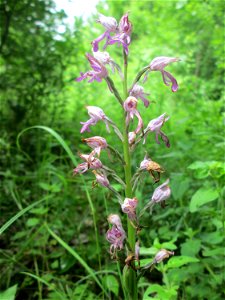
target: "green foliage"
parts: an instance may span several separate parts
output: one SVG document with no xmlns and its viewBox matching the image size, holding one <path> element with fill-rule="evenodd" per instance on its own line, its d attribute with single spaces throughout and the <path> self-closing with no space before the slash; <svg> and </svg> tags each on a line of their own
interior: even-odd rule
<svg viewBox="0 0 225 300">
<path fill-rule="evenodd" d="M 86 23 L 80 18 L 75 18 L 73 28 L 65 27 L 65 33 L 59 33 L 58 26 L 64 22 L 64 11 L 56 12 L 54 1 L 24 0 L 2 0 L 0 6 L 2 37 L 0 46 L 1 58 L 1 136 L 0 140 L 1 156 L 1 224 L 0 228 L 1 254 L 0 264 L 1 270 L 0 299 L 70 299 L 103 299 L 103 290 L 109 299 L 123 299 L 123 291 L 119 284 L 120 266 L 110 260 L 105 234 L 107 228 L 106 219 L 109 212 L 118 211 L 117 201 L 107 192 L 98 187 L 92 190 L 91 185 L 93 178 L 91 174 L 73 177 L 72 170 L 78 160 L 78 148 L 85 154 L 89 149 L 81 143 L 79 122 L 88 119 L 84 106 L 89 104 L 99 106 L 119 125 L 122 115 L 113 96 L 102 83 L 73 82 L 79 73 L 88 70 L 88 63 L 84 61 L 84 53 L 90 50 L 90 42 L 103 31 L 101 26 L 94 23 L 97 16 L 91 16 Z M 144 151 L 148 151 L 150 157 L 162 165 L 166 170 L 162 180 L 171 175 L 172 198 L 168 200 L 166 208 L 155 206 L 151 215 L 145 213 L 141 225 L 146 226 L 141 232 L 141 266 L 149 264 L 158 250 L 164 248 L 176 252 L 166 263 L 159 263 L 152 271 L 148 270 L 139 282 L 139 299 L 200 299 L 220 300 L 224 298 L 223 288 L 224 270 L 224 181 L 225 177 L 224 156 L 224 121 L 223 92 L 224 58 L 223 47 L 224 1 L 196 1 L 192 0 L 172 1 L 120 1 L 101 1 L 97 8 L 102 14 L 114 16 L 119 19 L 124 12 L 129 11 L 133 26 L 131 53 L 128 69 L 128 81 L 130 85 L 138 71 L 155 57 L 160 55 L 181 57 L 182 61 L 169 67 L 179 82 L 179 91 L 173 94 L 162 82 L 160 74 L 152 72 L 144 88 L 152 94 L 148 97 L 152 102 L 148 110 L 140 103 L 138 108 L 146 123 L 165 111 L 172 118 L 163 126 L 171 141 L 171 149 L 167 152 L 163 144 L 156 144 L 153 135 L 147 138 L 146 146 L 139 144 L 132 160 L 133 172 L 142 160 Z M 147 176 L 137 190 L 136 195 L 142 207 L 149 200 L 155 188 Z M 91 135 L 105 136 L 109 144 L 117 149 L 117 140 L 113 134 L 109 135 L 101 123 L 92 130 Z M 121 163 L 113 154 L 109 157 L 103 152 L 102 159 L 121 173 Z M 117 63 L 121 63 L 121 48 L 111 46 L 108 50 Z M 117 75 L 112 75 L 115 85 L 122 91 Z M 118 184 L 111 178 L 114 189 L 119 189 Z"/>
</svg>

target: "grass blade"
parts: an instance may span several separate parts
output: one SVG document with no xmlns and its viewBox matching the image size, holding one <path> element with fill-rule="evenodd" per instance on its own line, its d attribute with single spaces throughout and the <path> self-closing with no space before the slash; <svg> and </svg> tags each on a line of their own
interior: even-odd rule
<svg viewBox="0 0 225 300">
<path fill-rule="evenodd" d="M 9 227 L 19 218 L 34 207 L 35 206 L 41 203 L 47 199 L 52 197 L 50 196 L 51 195 L 47 196 L 40 200 L 33 203 L 27 207 L 23 209 L 15 215 L 3 225 L 0 229 L 0 235 Z"/>
<path fill-rule="evenodd" d="M 73 249 L 58 236 L 49 228 L 47 224 L 46 223 L 46 228 L 52 237 L 56 239 L 59 244 L 65 248 L 72 256 L 78 260 L 80 264 L 84 267 L 87 272 L 95 281 L 106 295 L 107 295 L 107 293 L 106 291 L 95 274 L 95 273 L 92 268 L 91 269 L 88 265 L 77 252 Z"/>
</svg>

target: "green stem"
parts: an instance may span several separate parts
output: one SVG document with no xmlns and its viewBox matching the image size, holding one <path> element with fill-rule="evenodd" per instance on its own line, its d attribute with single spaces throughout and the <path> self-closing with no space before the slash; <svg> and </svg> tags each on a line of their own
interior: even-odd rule
<svg viewBox="0 0 225 300">
<path fill-rule="evenodd" d="M 124 155 L 125 167 L 124 165 L 125 179 L 125 185 L 126 183 L 125 191 L 125 195 L 128 199 L 133 197 L 132 192 L 132 188 L 131 181 L 132 177 L 131 168 L 131 158 L 129 148 L 128 135 L 126 123 L 126 117 L 124 114 L 124 129 L 123 134 L 124 140 L 123 145 Z M 130 267 L 126 270 L 126 274 L 124 276 L 124 284 L 126 281 L 126 284 L 125 288 L 127 292 L 128 299 L 131 300 L 136 300 L 137 298 L 137 281 L 136 272 Z M 135 251 L 135 229 L 132 225 L 128 217 L 127 218 L 127 230 L 128 242 L 130 246 L 132 253 L 136 252 Z M 124 95 L 124 99 L 125 101 L 128 95 L 127 86 L 127 56 L 124 51 L 124 80 L 123 85 Z"/>
</svg>

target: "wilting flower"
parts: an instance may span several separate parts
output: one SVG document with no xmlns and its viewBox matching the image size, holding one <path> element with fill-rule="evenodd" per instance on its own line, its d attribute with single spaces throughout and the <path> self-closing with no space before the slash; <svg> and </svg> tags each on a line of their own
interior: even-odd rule
<svg viewBox="0 0 225 300">
<path fill-rule="evenodd" d="M 101 40 L 106 39 L 106 43 L 104 47 L 102 48 L 105 48 L 108 41 L 111 37 L 110 38 L 110 33 L 113 32 L 113 33 L 117 32 L 118 28 L 118 25 L 116 19 L 112 17 L 107 17 L 101 14 L 99 14 L 99 18 L 98 18 L 97 22 L 101 24 L 106 30 L 105 32 L 92 42 L 93 47 L 93 51 L 96 52 L 98 51 L 98 45 Z"/>
<path fill-rule="evenodd" d="M 147 170 L 151 176 L 154 180 L 155 183 L 159 181 L 160 179 L 160 173 L 163 173 L 164 171 L 164 169 L 157 163 L 153 161 L 146 155 L 143 161 L 141 162 L 139 170 L 140 169 L 141 171 L 146 170 Z M 157 178 L 155 174 L 155 172 L 158 176 Z"/>
<path fill-rule="evenodd" d="M 120 76 L 123 78 L 123 75 L 119 65 L 111 58 L 108 52 L 104 51 L 105 52 L 97 51 L 97 52 L 93 52 L 94 57 L 98 60 L 101 64 L 106 65 L 108 64 L 110 66 L 113 73 L 114 73 L 116 69 L 117 70 Z"/>
<path fill-rule="evenodd" d="M 156 188 L 152 196 L 152 200 L 151 201 L 155 203 L 158 203 L 166 200 L 170 197 L 171 193 L 171 190 L 168 184 L 169 184 L 169 179 L 167 179 L 164 183 Z"/>
<path fill-rule="evenodd" d="M 98 121 L 102 120 L 106 125 L 107 130 L 109 131 L 109 124 L 108 124 L 110 120 L 105 114 L 101 108 L 94 106 L 86 106 L 86 107 L 88 111 L 89 116 L 91 117 L 88 121 L 84 122 L 79 122 L 83 125 L 80 132 L 82 133 L 86 131 L 90 132 L 90 126 L 95 126 Z"/>
<path fill-rule="evenodd" d="M 128 18 L 128 13 L 126 13 L 121 19 L 119 25 L 119 29 L 117 34 L 112 37 L 111 37 L 108 39 L 106 44 L 111 45 L 115 43 L 118 43 L 118 45 L 122 45 L 127 56 L 128 54 L 128 47 L 131 42 L 131 38 L 130 38 L 132 30 L 132 25 Z"/>
<path fill-rule="evenodd" d="M 121 208 L 124 213 L 128 214 L 129 219 L 134 220 L 136 219 L 136 208 L 138 203 L 138 199 L 136 198 L 125 198 L 124 202 L 121 206 Z"/>
<path fill-rule="evenodd" d="M 155 264 L 156 263 L 159 263 L 165 259 L 170 257 L 170 256 L 174 255 L 174 252 L 173 251 L 169 251 L 164 249 L 161 249 L 156 255 L 154 259 Z"/>
<path fill-rule="evenodd" d="M 92 151 L 91 154 L 87 155 L 85 154 L 81 154 L 79 155 L 85 162 L 78 165 L 73 171 L 74 175 L 78 174 L 79 173 L 83 173 L 87 171 L 89 169 L 101 169 L 103 166 L 102 162 L 98 159 L 94 157 L 94 151 Z"/>
<path fill-rule="evenodd" d="M 82 139 L 83 143 L 84 142 L 93 149 L 94 149 L 94 152 L 97 153 L 98 156 L 100 156 L 100 153 L 102 149 L 106 149 L 108 146 L 108 145 L 105 139 L 99 136 L 95 136 L 93 137 Z"/>
<path fill-rule="evenodd" d="M 129 145 L 133 145 L 135 142 L 136 137 L 136 133 L 134 132 L 129 132 L 128 137 L 128 139 Z"/>
<path fill-rule="evenodd" d="M 145 143 L 147 135 L 150 131 L 155 131 L 156 137 L 156 141 L 158 144 L 160 143 L 158 138 L 159 136 L 160 135 L 163 141 L 167 147 L 170 147 L 170 143 L 168 138 L 161 130 L 162 127 L 166 121 L 168 121 L 170 117 L 166 117 L 166 113 L 163 114 L 159 116 L 160 117 L 154 119 L 150 121 L 147 127 L 144 131 L 144 143 Z"/>
<path fill-rule="evenodd" d="M 81 81 L 85 79 L 90 77 L 90 80 L 87 82 L 92 82 L 95 80 L 99 82 L 101 82 L 103 78 L 109 77 L 108 76 L 108 72 L 104 65 L 94 57 L 87 53 L 86 56 L 89 62 L 91 67 L 93 70 L 88 71 L 85 73 L 81 73 L 81 76 L 76 79 L 76 81 Z"/>
<path fill-rule="evenodd" d="M 109 187 L 109 185 L 110 185 L 108 180 L 106 174 L 98 172 L 97 173 L 94 169 L 92 172 L 93 172 L 96 178 L 96 182 L 103 186 L 104 187 Z"/>
<path fill-rule="evenodd" d="M 156 58 L 152 60 L 149 66 L 149 70 L 146 73 L 145 78 L 144 76 L 144 81 L 146 80 L 149 72 L 154 71 L 160 71 L 162 75 L 163 80 L 165 84 L 165 85 L 170 86 L 171 83 L 171 89 L 174 93 L 175 92 L 178 90 L 178 85 L 176 79 L 168 72 L 163 69 L 168 65 L 173 62 L 176 62 L 180 60 L 179 58 L 175 58 L 171 57 L 159 56 L 161 57 L 156 57 Z"/>
<path fill-rule="evenodd" d="M 129 96 L 124 102 L 124 108 L 127 113 L 126 120 L 126 126 L 128 126 L 130 122 L 130 120 L 134 118 L 135 115 L 138 119 L 138 125 L 135 131 L 133 132 L 136 134 L 140 131 L 143 126 L 143 122 L 139 112 L 138 112 L 136 108 L 137 108 L 137 102 L 138 102 L 136 98 L 132 96 Z"/>
<path fill-rule="evenodd" d="M 134 96 L 135 98 L 140 99 L 142 100 L 146 108 L 147 107 L 148 107 L 150 103 L 146 98 L 145 96 L 151 95 L 148 93 L 144 93 L 144 88 L 141 86 L 137 84 L 135 84 L 129 92 L 130 96 Z"/>
<path fill-rule="evenodd" d="M 109 223 L 113 225 L 112 228 L 107 231 L 106 235 L 106 239 L 111 243 L 110 250 L 111 255 L 114 257 L 115 255 L 116 250 L 121 250 L 123 247 L 123 243 L 126 237 L 125 231 L 124 230 L 119 216 L 115 214 L 111 214 L 108 218 Z"/>
</svg>

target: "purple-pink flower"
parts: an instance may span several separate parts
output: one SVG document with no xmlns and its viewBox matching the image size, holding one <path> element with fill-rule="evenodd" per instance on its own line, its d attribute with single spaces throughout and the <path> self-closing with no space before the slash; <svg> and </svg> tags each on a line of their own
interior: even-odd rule
<svg viewBox="0 0 225 300">
<path fill-rule="evenodd" d="M 82 133 L 86 131 L 90 132 L 90 126 L 92 126 L 96 125 L 97 122 L 102 120 L 106 125 L 107 130 L 109 131 L 109 122 L 110 120 L 105 114 L 101 108 L 94 106 L 86 106 L 86 107 L 88 111 L 89 116 L 91 117 L 88 121 L 84 122 L 79 122 L 83 125 L 80 132 Z"/>
<path fill-rule="evenodd" d="M 178 84 L 176 80 L 172 75 L 172 74 L 164 70 L 165 67 L 171 63 L 176 62 L 180 60 L 179 58 L 175 58 L 171 57 L 159 56 L 161 57 L 157 57 L 152 60 L 149 66 L 149 70 L 146 73 L 145 78 L 144 76 L 144 81 L 146 80 L 149 72 L 154 71 L 160 71 L 162 75 L 163 80 L 165 84 L 165 85 L 170 86 L 171 84 L 171 89 L 174 93 L 175 92 L 178 90 Z"/>
<path fill-rule="evenodd" d="M 101 186 L 105 187 L 109 187 L 109 185 L 110 185 L 108 180 L 106 174 L 102 172 L 103 173 L 98 172 L 94 170 L 91 172 L 93 172 L 96 178 L 96 182 L 100 184 Z"/>
<path fill-rule="evenodd" d="M 134 118 L 135 115 L 138 119 L 138 125 L 134 132 L 136 134 L 141 130 L 143 126 L 143 122 L 139 112 L 137 110 L 137 104 L 138 100 L 134 97 L 133 96 L 129 96 L 124 102 L 124 108 L 127 113 L 126 120 L 126 126 L 128 126 L 130 122 L 130 120 Z"/>
<path fill-rule="evenodd" d="M 95 153 L 93 150 L 89 155 L 83 154 L 79 154 L 80 158 L 82 158 L 85 162 L 82 163 L 77 166 L 73 171 L 74 175 L 78 174 L 79 173 L 83 173 L 87 171 L 89 169 L 101 169 L 103 166 L 102 162 L 98 159 L 94 157 Z"/>
<path fill-rule="evenodd" d="M 152 197 L 151 201 L 155 203 L 159 203 L 166 200 L 170 197 L 171 193 L 171 190 L 168 184 L 169 184 L 169 179 L 167 179 L 163 184 L 156 188 L 152 196 Z"/>
<path fill-rule="evenodd" d="M 108 145 L 105 139 L 99 136 L 95 136 L 93 137 L 82 139 L 83 143 L 84 142 L 90 147 L 93 149 L 94 149 L 95 152 L 99 157 L 102 149 L 106 149 L 108 146 Z"/>
<path fill-rule="evenodd" d="M 87 78 L 89 78 L 91 79 L 87 82 L 92 82 L 95 80 L 99 82 L 101 82 L 103 78 L 109 77 L 108 76 L 108 72 L 104 65 L 91 55 L 87 53 L 86 56 L 89 62 L 92 69 L 93 70 L 88 71 L 85 73 L 81 73 L 81 76 L 76 79 L 78 82 L 83 80 Z"/>
<path fill-rule="evenodd" d="M 135 198 L 125 198 L 124 202 L 125 203 L 121 204 L 121 207 L 122 211 L 128 215 L 129 219 L 134 220 L 136 219 L 136 208 L 138 204 L 138 200 L 135 196 Z"/>
<path fill-rule="evenodd" d="M 97 52 L 93 52 L 94 57 L 98 60 L 101 64 L 106 65 L 108 64 L 110 66 L 113 73 L 117 70 L 122 79 L 123 77 L 123 75 L 120 67 L 110 56 L 108 52 L 104 51 L 105 52 L 98 51 Z"/>
<path fill-rule="evenodd" d="M 135 98 L 140 99 L 142 100 L 146 108 L 147 107 L 148 107 L 150 103 L 147 99 L 146 96 L 151 95 L 148 93 L 144 93 L 144 88 L 141 86 L 137 84 L 135 84 L 129 92 L 130 97 L 131 96 L 134 96 Z"/>
<path fill-rule="evenodd" d="M 99 14 L 99 18 L 98 18 L 97 22 L 101 24 L 106 30 L 105 32 L 92 42 L 93 50 L 95 52 L 97 52 L 99 48 L 98 45 L 101 40 L 106 39 L 106 43 L 104 47 L 102 48 L 105 48 L 109 39 L 110 39 L 110 33 L 113 32 L 113 33 L 117 32 L 118 28 L 117 20 L 115 18 L 111 17 L 107 17 L 101 14 Z"/>
<path fill-rule="evenodd" d="M 118 27 L 116 19 L 111 17 L 105 17 L 105 16 L 101 14 L 99 15 L 99 19 L 96 21 L 105 27 L 106 31 L 96 39 L 92 42 L 93 50 L 95 52 L 97 52 L 99 48 L 98 45 L 101 40 L 106 39 L 105 45 L 103 47 L 104 50 L 108 45 L 112 45 L 113 44 L 118 43 L 118 45 L 122 45 L 126 54 L 128 55 L 128 47 L 131 41 L 132 24 L 130 22 L 128 18 L 128 14 L 126 13 L 121 19 Z M 111 37 L 111 33 L 115 33 L 115 35 Z"/>
<path fill-rule="evenodd" d="M 119 29 L 117 34 L 112 37 L 109 38 L 106 44 L 111 45 L 117 43 L 119 44 L 117 45 L 122 45 L 127 56 L 129 51 L 128 48 L 129 44 L 130 46 L 131 40 L 132 25 L 128 18 L 128 13 L 126 13 L 121 19 L 119 25 Z"/>
<path fill-rule="evenodd" d="M 110 243 L 111 244 L 110 249 L 110 254 L 114 257 L 117 250 L 121 250 L 123 247 L 123 243 L 126 237 L 125 231 L 124 230 L 119 216 L 115 214 L 111 214 L 108 218 L 109 223 L 112 224 L 112 228 L 108 230 L 106 234 L 106 238 Z"/>
<path fill-rule="evenodd" d="M 163 141 L 168 148 L 170 147 L 170 143 L 168 138 L 161 130 L 161 129 L 165 122 L 169 120 L 170 116 L 166 117 L 166 113 L 163 114 L 159 116 L 159 117 L 152 120 L 149 123 L 144 131 L 144 142 L 142 143 L 145 143 L 146 139 L 147 136 L 150 131 L 153 132 L 155 132 L 156 141 L 159 145 L 159 135 L 160 135 Z"/>
</svg>

